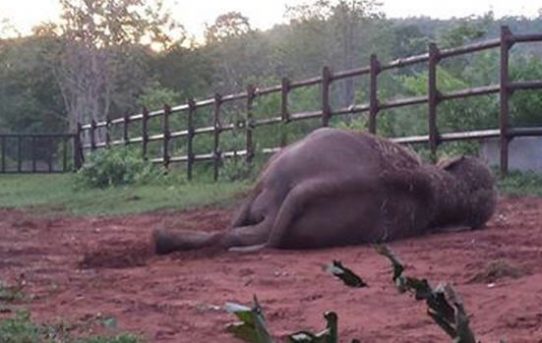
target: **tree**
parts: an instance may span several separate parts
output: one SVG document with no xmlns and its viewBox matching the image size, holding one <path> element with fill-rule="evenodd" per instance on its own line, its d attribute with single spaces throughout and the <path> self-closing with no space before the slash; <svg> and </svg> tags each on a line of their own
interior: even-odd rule
<svg viewBox="0 0 542 343">
<path fill-rule="evenodd" d="M 217 17 L 213 25 L 207 26 L 205 33 L 206 45 L 203 49 L 214 59 L 216 70 L 215 81 L 217 91 L 232 92 L 245 88 L 245 79 L 256 74 L 258 70 L 251 68 L 251 64 L 259 63 L 256 59 L 252 59 L 250 55 L 254 50 L 251 44 L 255 42 L 256 33 L 251 28 L 248 18 L 237 12 L 228 12 Z"/>
<path fill-rule="evenodd" d="M 164 11 L 161 0 L 149 6 L 142 0 L 60 0 L 62 10 L 61 23 L 57 25 L 52 24 L 39 28 L 36 32 L 45 35 L 56 37 L 58 50 L 52 55 L 50 61 L 63 98 L 65 108 L 69 116 L 70 129 L 74 129 L 77 122 L 100 121 L 110 116 L 112 108 L 127 110 L 126 106 L 134 107 L 136 94 L 141 92 L 149 78 L 145 63 L 146 55 L 150 54 L 149 48 L 159 46 L 166 47 L 183 40 L 185 36 L 183 28 L 172 20 L 168 12 Z M 171 33 L 176 33 L 178 37 L 172 37 Z"/>
<path fill-rule="evenodd" d="M 0 37 L 20 37 L 21 35 L 20 31 L 15 27 L 9 18 L 0 18 Z"/>
<path fill-rule="evenodd" d="M 328 61 L 333 61 L 333 67 L 340 70 L 351 69 L 358 65 L 362 58 L 367 56 L 362 56 L 362 51 L 373 51 L 374 44 L 368 38 L 371 34 L 367 35 L 362 28 L 369 29 L 374 28 L 373 23 L 384 17 L 379 10 L 380 4 L 373 0 L 317 0 L 317 1 L 287 8 L 286 14 L 290 19 L 291 25 L 304 25 L 312 28 L 319 35 L 321 44 L 319 48 L 326 51 Z M 340 90 L 342 101 L 339 102 L 344 106 L 352 104 L 354 100 L 355 85 L 354 79 L 350 78 L 341 83 Z"/>
<path fill-rule="evenodd" d="M 252 29 L 250 25 L 248 17 L 244 16 L 239 12 L 232 11 L 218 16 L 213 25 L 207 26 L 204 34 L 206 43 L 209 44 L 213 44 L 219 42 L 224 42 L 231 38 L 240 37 L 250 33 Z"/>
<path fill-rule="evenodd" d="M 30 36 L 0 40 L 0 119 L 3 131 L 28 132 L 41 132 L 64 131 L 67 125 L 65 112 L 62 103 L 59 90 L 55 85 L 54 77 L 47 63 L 47 57 L 54 47 L 53 43 L 49 38 Z"/>
</svg>

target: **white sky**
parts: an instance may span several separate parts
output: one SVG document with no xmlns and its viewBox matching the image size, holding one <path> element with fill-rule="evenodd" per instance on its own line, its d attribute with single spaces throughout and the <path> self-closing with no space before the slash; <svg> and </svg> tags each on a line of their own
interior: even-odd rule
<svg viewBox="0 0 542 343">
<path fill-rule="evenodd" d="M 256 28 L 265 29 L 272 27 L 276 23 L 282 22 L 286 4 L 293 5 L 308 2 L 304 0 L 166 0 L 176 19 L 182 23 L 190 33 L 200 37 L 204 29 L 204 23 L 212 23 L 217 16 L 228 11 L 239 11 L 250 19 L 251 25 Z M 446 18 L 480 14 L 493 10 L 497 17 L 505 15 L 522 15 L 535 18 L 542 7 L 542 1 L 536 0 L 381 0 L 383 10 L 388 17 L 398 17 L 422 15 L 440 18 Z M 54 20 L 58 17 L 59 7 L 57 0 L 0 0 L 0 21 L 6 17 L 23 34 L 30 32 L 31 27 L 43 21 Z"/>
</svg>

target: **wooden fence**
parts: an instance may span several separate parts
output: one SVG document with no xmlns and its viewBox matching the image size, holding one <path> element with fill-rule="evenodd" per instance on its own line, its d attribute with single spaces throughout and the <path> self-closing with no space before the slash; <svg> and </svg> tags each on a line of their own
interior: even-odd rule
<svg viewBox="0 0 542 343">
<path fill-rule="evenodd" d="M 415 105 L 427 104 L 427 135 L 396 138 L 392 140 L 404 144 L 428 143 L 433 159 L 440 143 L 448 141 L 475 140 L 486 138 L 500 138 L 500 169 L 503 176 L 508 172 L 508 145 L 510 140 L 519 136 L 542 136 L 542 127 L 519 128 L 509 127 L 509 98 L 514 91 L 530 89 L 542 89 L 542 80 L 518 81 L 509 81 L 509 51 L 515 43 L 542 41 L 542 33 L 517 35 L 512 33 L 507 26 L 502 26 L 499 38 L 451 49 L 440 49 L 433 43 L 429 45 L 428 53 L 399 59 L 386 63 L 381 63 L 375 54 L 371 56 L 369 65 L 365 67 L 333 73 L 329 67 L 323 67 L 321 75 L 300 81 L 293 81 L 283 77 L 281 84 L 265 88 L 258 88 L 250 84 L 244 92 L 226 95 L 215 94 L 214 98 L 198 101 L 190 99 L 184 104 L 173 107 L 166 105 L 163 109 L 150 112 L 145 109 L 140 114 L 130 115 L 115 119 L 78 125 L 77 137 L 88 136 L 87 143 L 81 145 L 81 157 L 84 150 L 94 150 L 111 146 L 141 144 L 143 157 L 147 159 L 148 143 L 162 141 L 161 157 L 149 159 L 155 163 L 159 163 L 168 168 L 171 163 L 186 162 L 188 179 L 192 178 L 193 164 L 199 161 L 213 161 L 214 179 L 218 178 L 219 168 L 223 159 L 242 155 L 249 163 L 256 153 L 253 138 L 255 128 L 266 125 L 283 124 L 313 118 L 321 118 L 321 126 L 328 126 L 330 117 L 351 114 L 368 113 L 368 131 L 376 134 L 378 113 L 383 110 Z M 443 59 L 495 48 L 500 48 L 500 83 L 443 93 L 437 87 L 437 66 Z M 500 123 L 498 129 L 481 130 L 440 134 L 437 125 L 437 111 L 439 103 L 443 101 L 498 93 L 500 100 Z M 412 97 L 389 101 L 378 101 L 378 85 L 379 75 L 382 71 L 391 70 L 426 63 L 428 70 L 428 95 Z M 369 76 L 369 103 L 334 109 L 330 106 L 330 87 L 334 81 L 361 76 Z M 321 94 L 321 107 L 314 111 L 295 113 L 289 113 L 288 99 L 290 92 L 295 89 L 320 84 Z M 280 94 L 281 99 L 280 114 L 266 118 L 258 119 L 253 118 L 254 99 L 271 94 Z M 242 151 L 220 151 L 220 134 L 235 129 L 244 130 L 245 146 Z M 221 119 L 222 107 L 225 103 L 244 100 L 244 120 L 234 123 L 223 124 Z M 213 150 L 205 154 L 194 154 L 193 142 L 195 135 L 213 134 Z M 194 127 L 194 119 L 201 108 L 213 108 L 213 125 L 206 127 Z M 170 131 L 170 119 L 172 114 L 184 113 L 187 117 L 187 127 L 179 131 Z M 187 155 L 171 156 L 170 151 L 171 140 L 181 138 L 186 139 Z M 161 117 L 161 133 L 149 135 L 148 120 L 155 117 Z M 114 141 L 110 139 L 110 128 L 122 125 L 123 139 Z M 129 137 L 130 125 L 141 120 L 141 135 L 137 137 Z M 105 130 L 105 139 L 98 142 L 96 132 L 101 129 Z M 261 149 L 263 153 L 273 153 L 281 149 L 279 147 Z"/>
</svg>

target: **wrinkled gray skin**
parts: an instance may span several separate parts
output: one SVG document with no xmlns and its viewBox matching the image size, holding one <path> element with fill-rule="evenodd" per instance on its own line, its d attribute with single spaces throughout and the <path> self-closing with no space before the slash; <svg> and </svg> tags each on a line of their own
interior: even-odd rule
<svg viewBox="0 0 542 343">
<path fill-rule="evenodd" d="M 223 232 L 205 233 L 157 230 L 154 234 L 156 252 L 161 254 L 179 250 L 186 250 L 212 246 L 227 249 L 253 251 L 264 247 L 291 249 L 314 248 L 381 242 L 438 231 L 447 227 L 461 227 L 480 228 L 493 214 L 497 202 L 494 178 L 489 168 L 476 157 L 461 157 L 440 162 L 436 165 L 423 164 L 413 152 L 388 140 L 366 133 L 324 128 L 319 129 L 274 155 L 263 170 L 254 189 L 235 215 L 230 228 Z"/>
</svg>

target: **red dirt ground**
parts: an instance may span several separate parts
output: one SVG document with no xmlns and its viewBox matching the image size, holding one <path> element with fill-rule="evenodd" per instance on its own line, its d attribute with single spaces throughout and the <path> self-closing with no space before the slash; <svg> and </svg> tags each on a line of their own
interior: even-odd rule
<svg viewBox="0 0 542 343">
<path fill-rule="evenodd" d="M 138 333 L 150 342 L 237 342 L 223 329 L 234 317 L 218 309 L 227 301 L 249 304 L 256 293 L 266 313 L 270 330 L 279 338 L 299 329 L 318 330 L 324 328 L 323 311 L 333 310 L 339 314 L 339 330 L 342 343 L 358 337 L 362 342 L 449 342 L 448 338 L 426 317 L 424 302 L 416 302 L 410 295 L 398 293 L 391 282 L 391 270 L 387 260 L 365 246 L 309 251 L 265 251 L 253 254 L 192 252 L 163 257 L 153 256 L 150 249 L 150 232 L 156 226 L 211 230 L 226 228 L 230 215 L 226 210 L 203 209 L 177 213 L 160 213 L 109 218 L 46 218 L 15 210 L 0 210 L 0 279 L 12 284 L 23 277 L 26 299 L 6 306 L 29 308 L 35 321 L 49 323 L 64 320 L 82 327 L 97 318 L 115 317 L 119 329 Z M 481 342 L 542 342 L 542 198 L 500 198 L 498 212 L 484 231 L 438 234 L 391 243 L 390 247 L 406 262 L 408 275 L 426 277 L 434 283 L 445 281 L 451 282 L 463 297 L 474 330 Z M 351 290 L 323 271 L 321 266 L 337 258 L 363 277 L 371 287 Z M 511 268 L 497 268 L 503 275 L 488 273 L 487 266 L 497 261 Z"/>
</svg>

